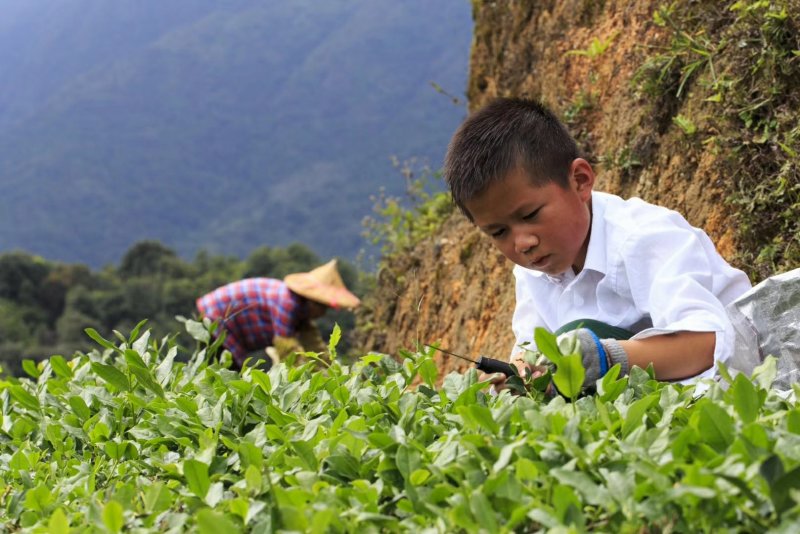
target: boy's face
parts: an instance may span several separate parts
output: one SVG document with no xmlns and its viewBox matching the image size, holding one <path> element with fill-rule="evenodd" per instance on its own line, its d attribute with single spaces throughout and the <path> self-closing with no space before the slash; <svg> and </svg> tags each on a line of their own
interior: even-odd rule
<svg viewBox="0 0 800 534">
<path fill-rule="evenodd" d="M 571 267 L 576 274 L 582 270 L 587 251 L 591 224 L 590 206 L 594 175 L 592 168 L 584 159 L 575 159 L 570 168 L 569 187 L 565 189 L 553 182 L 540 186 L 535 185 L 525 169 L 517 169 L 508 173 L 505 178 L 490 185 L 484 192 L 464 204 L 478 227 L 491 238 L 495 246 L 515 264 L 551 275 L 559 275 Z"/>
</svg>

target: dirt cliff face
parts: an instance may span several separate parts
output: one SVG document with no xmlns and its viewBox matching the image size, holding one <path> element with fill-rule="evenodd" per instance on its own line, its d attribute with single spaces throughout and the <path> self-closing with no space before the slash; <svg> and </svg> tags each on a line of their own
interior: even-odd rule
<svg viewBox="0 0 800 534">
<path fill-rule="evenodd" d="M 606 0 L 498 1 L 472 0 L 475 25 L 468 95 L 472 111 L 498 95 L 539 98 L 563 118 L 599 175 L 596 188 L 626 197 L 637 196 L 682 212 L 691 223 L 706 230 L 724 257 L 741 267 L 742 256 L 735 254 L 744 246 L 736 230 L 737 213 L 723 200 L 732 193 L 731 168 L 719 129 L 739 126 L 721 121 L 710 87 L 717 88 L 717 79 L 728 75 L 724 62 L 698 61 L 694 67 L 691 44 L 684 51 L 675 36 L 681 36 L 672 19 L 658 22 L 658 2 Z M 465 354 L 507 356 L 513 343 L 510 324 L 514 303 L 512 265 L 493 250 L 487 240 L 458 213 L 446 221 L 439 236 L 397 256 L 380 272 L 377 291 L 367 302 L 360 322 L 376 325 L 361 335 L 362 346 L 393 354 L 400 348 L 414 349 L 416 343 L 440 341 L 443 347 Z M 701 40 L 723 30 L 729 10 L 717 2 L 683 2 L 698 14 L 685 15 Z M 442 371 L 465 367 L 443 357 Z M 796 164 L 789 179 L 797 181 Z M 717 18 L 700 19 L 710 12 Z M 672 52 L 677 65 L 668 63 Z"/>
<path fill-rule="evenodd" d="M 713 148 L 688 147 L 679 127 L 671 120 L 683 110 L 677 107 L 697 104 L 690 100 L 683 103 L 674 99 L 656 101 L 641 94 L 633 77 L 654 51 L 666 46 L 666 32 L 653 22 L 653 12 L 659 2 L 593 2 L 581 0 L 561 0 L 552 2 L 536 2 L 536 8 L 525 2 L 483 2 L 475 4 L 476 36 L 472 57 L 468 97 L 474 110 L 496 96 L 522 96 L 540 98 L 564 118 L 598 172 L 597 188 L 626 197 L 635 196 L 681 211 L 692 224 L 706 229 L 723 254 L 731 257 L 735 243 L 726 208 L 719 200 L 725 192 Z"/>
<path fill-rule="evenodd" d="M 409 253 L 398 255 L 379 270 L 376 291 L 365 301 L 363 309 L 359 312 L 360 338 L 357 345 L 393 355 L 400 349 L 415 350 L 421 344 L 439 342 L 441 347 L 463 355 L 485 354 L 505 358 L 509 354 L 513 343 L 510 326 L 514 305 L 514 285 L 510 264 L 471 223 L 458 213 L 449 218 L 441 235 L 426 240 Z M 437 358 L 441 376 L 452 370 L 464 370 L 471 364 L 439 354 Z"/>
</svg>

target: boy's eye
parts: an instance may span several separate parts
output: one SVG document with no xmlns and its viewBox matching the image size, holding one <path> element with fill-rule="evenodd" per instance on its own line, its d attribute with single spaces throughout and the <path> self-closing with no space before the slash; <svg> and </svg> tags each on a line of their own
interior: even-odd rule
<svg viewBox="0 0 800 534">
<path fill-rule="evenodd" d="M 523 217 L 524 220 L 530 220 L 534 218 L 538 213 L 540 209 L 541 208 L 537 208 L 537 209 L 524 216 Z"/>
<path fill-rule="evenodd" d="M 504 234 L 505 230 L 503 229 L 497 229 L 490 232 L 490 236 L 494 238 L 498 238 L 502 236 Z"/>
</svg>

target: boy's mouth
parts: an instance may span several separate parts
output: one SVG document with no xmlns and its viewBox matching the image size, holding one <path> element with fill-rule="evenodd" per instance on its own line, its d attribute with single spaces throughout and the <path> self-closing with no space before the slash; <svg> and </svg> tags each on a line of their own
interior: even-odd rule
<svg viewBox="0 0 800 534">
<path fill-rule="evenodd" d="M 548 263 L 550 256 L 550 254 L 536 258 L 530 262 L 530 267 L 534 269 L 540 270 L 544 268 Z"/>
</svg>

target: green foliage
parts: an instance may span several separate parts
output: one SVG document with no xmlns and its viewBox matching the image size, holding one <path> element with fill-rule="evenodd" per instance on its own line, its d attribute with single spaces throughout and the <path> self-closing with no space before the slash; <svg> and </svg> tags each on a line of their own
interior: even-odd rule
<svg viewBox="0 0 800 534">
<path fill-rule="evenodd" d="M 114 343 L 92 332 L 100 347 L 66 361 L 56 358 L 38 363 L 38 378 L 0 380 L 0 514 L 9 530 L 65 532 L 177 531 L 222 532 L 256 531 L 349 532 L 353 531 L 524 532 L 543 530 L 625 532 L 793 531 L 800 523 L 800 409 L 796 390 L 782 393 L 769 388 L 776 371 L 774 359 L 757 369 L 752 380 L 739 375 L 727 389 L 714 381 L 698 387 L 658 382 L 637 367 L 622 380 L 612 371 L 598 383 L 598 393 L 569 403 L 561 397 L 487 395 L 474 370 L 445 377 L 441 389 L 435 389 L 430 354 L 405 353 L 404 362 L 369 353 L 348 366 L 335 359 L 325 368 L 320 357 L 293 368 L 281 363 L 267 372 L 247 367 L 240 374 L 207 362 L 203 347 L 183 363 L 173 359 L 178 347 L 140 330 Z"/>
<path fill-rule="evenodd" d="M 385 262 L 392 254 L 400 253 L 436 232 L 453 209 L 453 204 L 449 194 L 432 184 L 432 179 L 441 180 L 441 172 L 433 173 L 427 166 L 416 172 L 412 167 L 413 162 L 405 162 L 401 165 L 395 160 L 395 165 L 400 171 L 406 182 L 406 199 L 382 195 L 375 200 L 374 211 L 378 217 L 367 217 L 363 222 L 365 229 L 364 236 L 373 244 L 380 244 L 382 257 Z"/>
<path fill-rule="evenodd" d="M 692 120 L 679 114 L 673 118 L 673 122 L 682 130 L 685 135 L 690 136 L 695 134 L 697 130 L 696 126 Z"/>
<path fill-rule="evenodd" d="M 578 92 L 568 107 L 564 110 L 563 118 L 566 123 L 571 125 L 576 123 L 581 116 L 586 112 L 596 108 L 598 97 L 598 91 L 590 91 L 588 92 L 582 88 Z"/>
<path fill-rule="evenodd" d="M 638 72 L 636 78 L 642 93 L 651 97 L 655 108 L 668 111 L 677 109 L 676 102 L 689 98 L 705 103 L 702 115 L 689 117 L 678 115 L 671 119 L 687 136 L 693 136 L 711 149 L 725 154 L 720 175 L 731 181 L 729 202 L 738 214 L 736 229 L 743 248 L 737 261 L 756 280 L 797 266 L 800 261 L 800 147 L 800 130 L 797 111 L 800 107 L 800 2 L 793 0 L 764 1 L 756 0 L 700 1 L 678 0 L 662 6 L 655 13 L 654 22 L 668 30 L 669 40 L 667 46 L 653 54 Z"/>
<path fill-rule="evenodd" d="M 576 55 L 577 56 L 585 56 L 591 59 L 595 59 L 603 54 L 607 51 L 611 44 L 618 34 L 618 32 L 611 35 L 606 39 L 601 40 L 596 37 L 593 38 L 589 46 L 585 49 L 577 49 L 566 52 L 566 56 Z"/>
<path fill-rule="evenodd" d="M 164 276 L 177 277 L 184 276 L 188 269 L 184 262 L 180 260 L 175 252 L 158 241 L 144 240 L 133 245 L 123 257 L 117 271 L 118 275 L 122 278 L 127 278 L 147 276 Z"/>
</svg>

